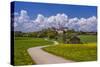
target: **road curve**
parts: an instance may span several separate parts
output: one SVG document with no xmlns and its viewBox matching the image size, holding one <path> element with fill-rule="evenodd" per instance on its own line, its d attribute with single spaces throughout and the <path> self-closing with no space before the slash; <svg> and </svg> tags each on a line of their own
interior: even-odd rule
<svg viewBox="0 0 100 67">
<path fill-rule="evenodd" d="M 51 46 L 49 45 L 45 46 L 41 46 L 30 48 L 27 50 L 32 59 L 37 63 L 35 64 L 50 64 L 63 63 L 70 63 L 74 61 L 69 60 L 65 60 L 64 58 L 54 55 L 43 50 L 40 48 Z M 55 40 L 54 43 L 56 46 L 58 44 Z"/>
</svg>

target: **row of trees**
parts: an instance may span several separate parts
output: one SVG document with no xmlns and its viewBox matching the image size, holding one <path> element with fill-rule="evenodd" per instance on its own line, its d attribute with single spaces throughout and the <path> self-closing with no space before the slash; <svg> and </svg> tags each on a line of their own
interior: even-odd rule
<svg viewBox="0 0 100 67">
<path fill-rule="evenodd" d="M 17 37 L 27 37 L 40 38 L 46 38 L 55 39 L 60 42 L 67 43 L 74 43 L 72 44 L 82 43 L 79 37 L 78 36 L 78 35 L 82 35 L 85 34 L 86 35 L 87 34 L 91 35 L 89 34 L 94 35 L 98 33 L 90 32 L 77 32 L 73 30 L 68 30 L 66 31 L 62 30 L 62 34 L 60 31 L 60 34 L 58 29 L 58 31 L 52 28 L 47 28 L 49 29 L 45 29 L 41 31 L 35 32 L 28 32 L 26 33 L 19 31 L 14 32 L 14 36 Z"/>
<path fill-rule="evenodd" d="M 25 33 L 20 31 L 15 31 L 14 34 L 15 37 L 36 37 L 41 38 L 46 37 L 51 38 L 55 38 L 57 34 L 57 32 L 52 29 L 46 29 L 41 31 L 35 32 L 29 32 Z"/>
<path fill-rule="evenodd" d="M 14 34 L 15 37 L 36 37 L 41 38 L 45 37 L 52 38 L 57 38 L 58 33 L 56 33 L 58 32 L 53 29 L 49 28 L 47 29 L 45 29 L 41 31 L 35 32 L 29 32 L 25 33 L 20 31 L 15 31 Z M 88 34 L 95 35 L 98 33 L 96 32 L 76 32 L 73 30 L 67 30 L 67 33 L 65 30 L 65 34 L 66 34 L 70 35 L 66 37 L 70 37 L 72 33 L 73 34 L 76 34 L 81 35 L 86 34 L 84 35 Z"/>
</svg>

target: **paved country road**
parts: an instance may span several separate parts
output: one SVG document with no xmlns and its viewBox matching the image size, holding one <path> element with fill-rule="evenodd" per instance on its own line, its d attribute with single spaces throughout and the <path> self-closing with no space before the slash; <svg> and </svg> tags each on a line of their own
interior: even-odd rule
<svg viewBox="0 0 100 67">
<path fill-rule="evenodd" d="M 69 60 L 65 60 L 65 59 L 60 57 L 47 52 L 41 49 L 41 48 L 50 46 L 52 45 L 48 45 L 46 46 L 41 46 L 30 48 L 29 47 L 28 52 L 31 57 L 36 63 L 37 64 L 50 64 L 63 63 L 70 63 L 74 61 Z M 58 43 L 59 42 L 53 41 L 56 46 Z"/>
</svg>

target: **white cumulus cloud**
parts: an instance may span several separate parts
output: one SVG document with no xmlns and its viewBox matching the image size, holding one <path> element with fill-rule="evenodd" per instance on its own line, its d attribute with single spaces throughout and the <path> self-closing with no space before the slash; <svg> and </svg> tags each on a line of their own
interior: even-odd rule
<svg viewBox="0 0 100 67">
<path fill-rule="evenodd" d="M 43 29 L 54 27 L 56 28 L 67 27 L 70 29 L 74 29 L 76 31 L 92 32 L 96 32 L 97 30 L 97 18 L 94 16 L 92 16 L 88 18 L 77 18 L 79 17 L 69 18 L 66 14 L 62 13 L 59 13 L 55 15 L 47 17 L 43 16 L 45 15 L 39 14 L 36 16 L 38 17 L 34 19 L 36 20 L 30 19 L 30 16 L 29 16 L 27 11 L 25 10 L 21 10 L 20 13 L 15 12 L 14 17 L 14 30 L 17 31 L 30 32 L 35 31 L 39 31 Z"/>
</svg>

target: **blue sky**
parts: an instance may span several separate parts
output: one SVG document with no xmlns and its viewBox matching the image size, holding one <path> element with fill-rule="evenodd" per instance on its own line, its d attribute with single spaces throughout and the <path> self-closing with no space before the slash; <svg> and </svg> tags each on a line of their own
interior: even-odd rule
<svg viewBox="0 0 100 67">
<path fill-rule="evenodd" d="M 56 15 L 58 13 L 65 13 L 66 14 L 71 18 L 75 17 L 82 18 L 82 17 L 87 18 L 91 16 L 96 16 L 97 18 L 97 7 L 95 6 L 82 6 L 76 5 L 72 6 L 74 5 L 60 4 L 59 6 L 59 4 L 41 3 L 27 2 L 17 2 L 19 1 L 15 2 L 15 12 L 20 12 L 22 10 L 26 10 L 27 11 L 29 16 L 32 18 L 37 18 L 35 17 L 39 14 L 42 14 L 47 17 L 49 16 Z"/>
<path fill-rule="evenodd" d="M 95 6 L 86 6 L 74 5 L 62 4 L 58 4 L 42 3 L 26 2 L 22 2 L 16 1 L 18 2 L 14 2 L 14 27 L 15 31 L 19 31 L 28 32 L 41 31 L 39 30 L 55 27 L 55 28 L 68 27 L 69 29 L 73 29 L 77 31 L 92 32 L 96 32 L 97 30 L 97 7 Z"/>
</svg>

